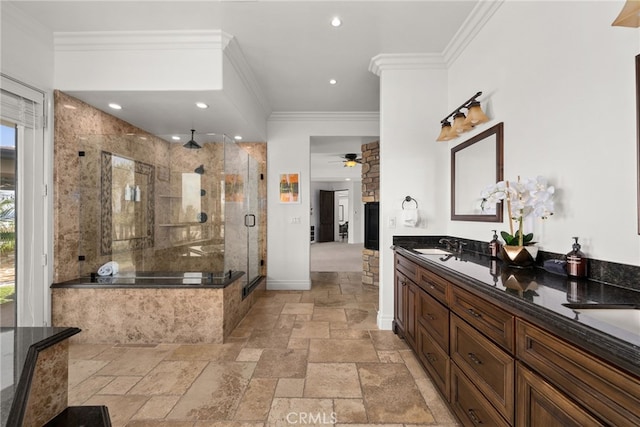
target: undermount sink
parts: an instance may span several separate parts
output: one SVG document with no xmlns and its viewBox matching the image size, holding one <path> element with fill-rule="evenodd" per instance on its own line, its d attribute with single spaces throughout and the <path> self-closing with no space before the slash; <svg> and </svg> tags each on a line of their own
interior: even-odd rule
<svg viewBox="0 0 640 427">
<path fill-rule="evenodd" d="M 630 332 L 634 334 L 640 334 L 640 307 L 633 304 L 626 305 L 590 304 L 564 304 L 578 314 L 580 321 L 585 321 L 587 317 L 602 323 L 605 323 Z"/>
<path fill-rule="evenodd" d="M 453 253 L 452 252 L 439 248 L 427 248 L 423 249 L 413 249 L 417 252 L 424 255 L 450 255 Z"/>
</svg>

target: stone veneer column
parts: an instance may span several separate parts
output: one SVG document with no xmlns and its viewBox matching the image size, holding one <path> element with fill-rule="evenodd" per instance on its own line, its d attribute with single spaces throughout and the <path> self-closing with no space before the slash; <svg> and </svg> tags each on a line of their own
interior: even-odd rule
<svg viewBox="0 0 640 427">
<path fill-rule="evenodd" d="M 380 186 L 380 168 L 379 141 L 368 143 L 361 146 L 362 156 L 362 200 L 364 203 L 379 202 Z M 363 253 L 363 267 L 362 284 L 379 286 L 379 251 L 364 248 Z"/>
</svg>

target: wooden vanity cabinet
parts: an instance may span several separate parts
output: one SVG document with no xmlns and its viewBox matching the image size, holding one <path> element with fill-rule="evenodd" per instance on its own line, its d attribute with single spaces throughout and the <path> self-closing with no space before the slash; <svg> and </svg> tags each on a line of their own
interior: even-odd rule
<svg viewBox="0 0 640 427">
<path fill-rule="evenodd" d="M 471 427 L 480 425 L 537 427 L 594 426 L 640 426 L 640 379 L 556 336 L 530 320 L 519 317 L 518 312 L 493 303 L 490 296 L 479 296 L 444 278 L 396 252 L 394 329 L 405 338 L 463 425 Z"/>
</svg>

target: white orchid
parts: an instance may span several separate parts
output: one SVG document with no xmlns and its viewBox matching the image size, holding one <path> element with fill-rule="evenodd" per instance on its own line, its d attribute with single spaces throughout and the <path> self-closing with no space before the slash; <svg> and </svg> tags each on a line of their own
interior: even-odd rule
<svg viewBox="0 0 640 427">
<path fill-rule="evenodd" d="M 484 204 L 495 204 L 503 200 L 506 201 L 510 219 L 510 228 L 511 234 L 503 232 L 501 234 L 507 245 L 516 244 L 521 246 L 532 241 L 533 234 L 523 235 L 523 220 L 530 215 L 543 219 L 547 218 L 554 213 L 554 207 L 553 196 L 556 188 L 547 184 L 547 180 L 542 175 L 533 179 L 529 177 L 522 181 L 519 176 L 517 181 L 501 181 L 490 185 L 481 192 Z M 516 233 L 513 232 L 513 225 L 512 221 L 518 222 L 518 229 Z"/>
</svg>

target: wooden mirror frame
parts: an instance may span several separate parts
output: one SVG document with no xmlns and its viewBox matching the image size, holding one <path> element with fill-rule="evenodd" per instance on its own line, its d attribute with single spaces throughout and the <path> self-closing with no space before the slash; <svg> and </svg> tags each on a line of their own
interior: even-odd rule
<svg viewBox="0 0 640 427">
<path fill-rule="evenodd" d="M 635 56 L 636 89 L 636 100 L 637 138 L 637 196 L 637 219 L 638 233 L 640 236 L 640 55 Z"/>
<path fill-rule="evenodd" d="M 496 141 L 496 148 L 495 169 L 496 173 L 494 183 L 503 180 L 503 154 L 504 148 L 503 123 L 501 122 L 458 145 L 451 149 L 451 221 L 458 221 L 498 222 L 503 222 L 503 204 L 501 202 L 496 205 L 496 211 L 494 215 L 471 214 L 456 214 L 455 198 L 456 182 L 456 154 L 460 151 L 472 145 L 480 142 L 495 135 Z M 493 183 L 489 182 L 484 185 L 489 185 Z"/>
</svg>

